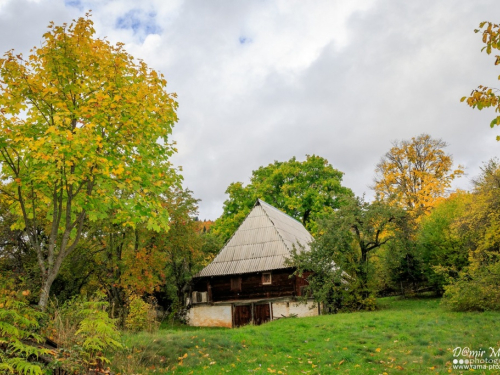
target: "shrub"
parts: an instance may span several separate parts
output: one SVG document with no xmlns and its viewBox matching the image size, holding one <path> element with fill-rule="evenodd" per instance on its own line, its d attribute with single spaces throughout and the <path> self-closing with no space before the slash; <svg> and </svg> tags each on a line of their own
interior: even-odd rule
<svg viewBox="0 0 500 375">
<path fill-rule="evenodd" d="M 125 328 L 132 331 L 140 331 L 145 330 L 152 332 L 158 329 L 159 325 L 157 318 L 157 314 L 155 306 L 154 300 L 150 300 L 150 303 L 145 302 L 140 296 L 135 295 L 131 295 L 129 302 L 129 311 L 125 321 Z"/>
<path fill-rule="evenodd" d="M 500 311 L 500 261 L 478 269 L 471 272 L 463 272 L 455 282 L 445 287 L 443 305 L 448 308 L 455 311 Z"/>
<path fill-rule="evenodd" d="M 80 372 L 91 369 L 102 370 L 104 365 L 110 362 L 105 353 L 122 347 L 119 341 L 119 333 L 116 326 L 116 320 L 110 318 L 107 311 L 109 306 L 107 302 L 102 301 L 103 296 L 99 296 L 89 301 L 84 297 L 80 296 L 67 302 L 62 306 L 55 309 L 51 323 L 51 329 L 55 334 L 55 338 L 59 345 L 58 357 L 53 366 L 72 372 Z"/>
<path fill-rule="evenodd" d="M 25 300 L 30 291 L 18 292 L 14 291 L 11 284 L 4 280 L 0 280 L 0 372 L 4 374 L 27 374 L 34 375 L 43 374 L 44 365 L 38 361 L 41 356 L 50 352 L 46 349 L 42 348 L 36 345 L 44 341 L 42 336 L 38 333 L 39 327 L 39 319 L 43 318 L 44 314 L 30 307 Z"/>
</svg>

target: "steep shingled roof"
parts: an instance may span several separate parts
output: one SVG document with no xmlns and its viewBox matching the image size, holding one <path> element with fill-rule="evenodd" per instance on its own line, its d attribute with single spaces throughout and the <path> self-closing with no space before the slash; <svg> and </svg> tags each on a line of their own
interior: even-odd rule
<svg viewBox="0 0 500 375">
<path fill-rule="evenodd" d="M 301 223 L 279 210 L 259 199 L 251 211 L 237 230 L 211 263 L 198 273 L 196 277 L 212 276 L 258 272 L 286 268 L 285 261 L 290 254 L 294 246 L 299 251 L 309 251 L 309 243 L 314 239 Z"/>
</svg>

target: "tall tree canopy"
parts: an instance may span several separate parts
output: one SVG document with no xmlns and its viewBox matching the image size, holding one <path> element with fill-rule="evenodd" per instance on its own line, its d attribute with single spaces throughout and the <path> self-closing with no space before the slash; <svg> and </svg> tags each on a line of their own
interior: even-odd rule
<svg viewBox="0 0 500 375">
<path fill-rule="evenodd" d="M 135 61 L 123 48 L 123 44 L 111 45 L 108 41 L 94 37 L 93 22 L 86 16 L 69 25 L 58 26 L 50 25 L 40 48 L 34 48 L 27 59 L 9 50 L 0 61 L 0 135 L 1 191 L 17 220 L 13 228 L 24 230 L 36 254 L 42 277 L 42 284 L 39 303 L 42 308 L 46 306 L 50 288 L 64 260 L 78 245 L 87 219 L 94 220 L 108 218 L 127 227 L 145 223 L 150 230 L 168 230 L 169 218 L 160 198 L 179 178 L 168 160 L 175 150 L 168 142 L 168 137 L 177 118 L 175 96 L 166 92 L 166 80 L 142 61 Z"/>
<path fill-rule="evenodd" d="M 410 141 L 395 141 L 392 148 L 384 156 L 377 165 L 374 189 L 378 196 L 383 199 L 393 199 L 406 209 L 418 215 L 429 210 L 444 196 L 452 181 L 464 172 L 459 168 L 452 170 L 453 162 L 452 156 L 443 151 L 448 144 L 440 139 L 433 139 L 429 134 L 422 134 L 417 137 L 413 137 Z"/>
<path fill-rule="evenodd" d="M 245 187 L 242 182 L 231 183 L 226 192 L 230 198 L 224 202 L 224 211 L 221 217 L 216 221 L 214 230 L 223 240 L 227 240 L 239 226 L 254 205 L 255 201 L 259 198 L 280 209 L 301 222 L 314 234 L 316 231 L 318 218 L 340 206 L 340 198 L 344 196 L 352 196 L 352 190 L 341 185 L 343 173 L 331 166 L 327 160 L 319 156 L 307 155 L 306 160 L 302 162 L 293 157 L 289 161 L 281 162 L 276 161 L 268 166 L 262 167 L 252 172 L 251 182 Z"/>
<path fill-rule="evenodd" d="M 496 94 L 499 91 L 495 88 L 491 88 L 481 85 L 477 89 L 473 90 L 469 97 L 465 96 L 461 98 L 461 102 L 465 101 L 470 107 L 480 109 L 493 107 L 496 113 L 500 113 L 500 96 Z M 478 29 L 473 30 L 476 34 L 482 31 L 482 42 L 486 45 L 481 49 L 489 55 L 493 49 L 500 50 L 500 24 L 496 24 L 489 22 L 481 22 Z M 500 115 L 497 115 L 490 123 L 490 127 L 492 128 L 496 125 L 500 125 Z M 495 65 L 500 65 L 500 55 L 496 54 L 495 57 Z M 497 141 L 500 141 L 500 135 L 496 136 Z M 500 81 L 500 76 L 497 77 Z"/>
</svg>

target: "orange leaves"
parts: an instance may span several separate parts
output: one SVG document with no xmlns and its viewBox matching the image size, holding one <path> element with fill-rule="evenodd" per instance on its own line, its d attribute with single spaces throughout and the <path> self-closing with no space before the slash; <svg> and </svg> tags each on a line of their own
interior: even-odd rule
<svg viewBox="0 0 500 375">
<path fill-rule="evenodd" d="M 165 260 L 163 255 L 156 251 L 143 248 L 136 251 L 129 249 L 124 257 L 124 273 L 120 283 L 123 287 L 136 293 L 139 295 L 146 293 L 152 293 L 163 281 L 163 270 L 165 267 Z"/>
<path fill-rule="evenodd" d="M 179 361 L 178 365 L 181 366 L 183 365 L 183 360 L 187 358 L 188 356 L 188 355 L 186 352 L 183 356 L 179 357 L 178 356 L 178 361 Z"/>
</svg>

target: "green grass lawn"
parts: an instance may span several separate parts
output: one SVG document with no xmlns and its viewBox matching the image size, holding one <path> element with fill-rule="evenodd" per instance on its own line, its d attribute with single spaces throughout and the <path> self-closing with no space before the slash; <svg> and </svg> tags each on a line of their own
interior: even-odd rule
<svg viewBox="0 0 500 375">
<path fill-rule="evenodd" d="M 403 300 L 391 298 L 379 299 L 380 311 L 349 313 L 308 318 L 291 318 L 278 320 L 259 326 L 248 326 L 236 329 L 217 329 L 185 327 L 165 328 L 155 333 L 124 334 L 124 341 L 127 349 L 113 357 L 113 369 L 122 374 L 176 373 L 181 374 L 250 374 L 254 373 L 299 374 L 330 374 L 339 372 L 353 374 L 395 374 L 462 373 L 451 369 L 452 351 L 456 346 L 469 347 L 474 350 L 482 348 L 489 353 L 488 347 L 500 347 L 500 314 L 491 312 L 481 313 L 459 313 L 446 311 L 441 308 L 438 299 L 415 299 Z M 475 370 L 476 374 L 492 374 L 496 372 Z"/>
</svg>

